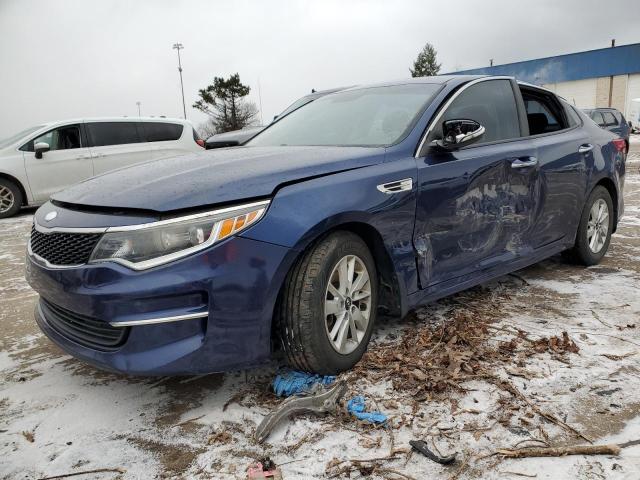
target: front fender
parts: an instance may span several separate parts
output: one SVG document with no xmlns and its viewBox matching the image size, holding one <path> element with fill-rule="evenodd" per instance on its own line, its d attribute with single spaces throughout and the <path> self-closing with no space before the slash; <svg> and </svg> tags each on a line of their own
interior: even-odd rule
<svg viewBox="0 0 640 480">
<path fill-rule="evenodd" d="M 334 174 L 301 182 L 281 188 L 274 197 L 265 218 L 242 234 L 247 237 L 288 247 L 300 252 L 304 251 L 313 241 L 326 232 L 346 223 L 366 224 L 378 232 L 393 266 L 398 281 L 402 305 L 406 295 L 415 292 L 418 288 L 415 258 L 412 240 L 416 203 L 416 165 L 413 156 L 389 162 Z M 378 185 L 408 178 L 412 179 L 413 186 L 411 190 L 388 194 L 378 191 Z"/>
</svg>

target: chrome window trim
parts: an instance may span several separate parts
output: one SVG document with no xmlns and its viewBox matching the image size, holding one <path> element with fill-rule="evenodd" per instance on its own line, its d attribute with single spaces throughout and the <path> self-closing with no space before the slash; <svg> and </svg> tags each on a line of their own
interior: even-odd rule
<svg viewBox="0 0 640 480">
<path fill-rule="evenodd" d="M 138 320 L 134 320 L 119 322 L 109 322 L 109 325 L 116 327 L 121 327 L 149 325 L 153 324 L 166 323 L 202 318 L 205 318 L 209 316 L 209 311 L 201 312 L 196 313 L 154 318 Z"/>
<path fill-rule="evenodd" d="M 436 115 L 429 123 L 426 130 L 421 139 L 415 152 L 414 157 L 415 159 L 421 158 L 419 154 L 420 154 L 429 135 L 433 130 L 453 101 L 468 88 L 482 82 L 494 80 L 513 80 L 513 77 L 507 76 L 490 76 L 473 80 L 465 84 L 460 88 L 445 102 Z M 514 92 L 514 102 L 516 101 Z"/>
</svg>

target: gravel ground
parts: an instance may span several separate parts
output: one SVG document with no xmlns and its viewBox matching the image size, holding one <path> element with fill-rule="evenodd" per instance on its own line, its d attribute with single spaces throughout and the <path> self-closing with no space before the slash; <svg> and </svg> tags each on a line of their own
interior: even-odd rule
<svg viewBox="0 0 640 480">
<path fill-rule="evenodd" d="M 355 422 L 344 415 L 336 417 L 303 416 L 279 425 L 263 447 L 252 442 L 250 433 L 277 401 L 267 388 L 273 369 L 196 377 L 133 378 L 99 371 L 63 353 L 39 332 L 32 317 L 36 296 L 23 279 L 24 252 L 33 212 L 28 210 L 16 218 L 0 220 L 0 268 L 4 276 L 0 288 L 0 319 L 3 329 L 0 346 L 0 478 L 36 478 L 105 469 L 73 478 L 246 478 L 246 467 L 254 458 L 269 455 L 282 469 L 285 479 L 339 477 L 402 478 L 439 478 L 640 479 L 640 444 L 623 448 L 620 455 L 509 459 L 494 454 L 497 448 L 527 446 L 621 443 L 640 439 L 640 272 L 640 140 L 632 144 L 625 189 L 626 211 L 602 264 L 587 269 L 569 265 L 557 257 L 432 305 L 403 320 L 392 321 L 376 328 L 370 353 L 356 373 L 348 374 L 350 394 L 364 394 L 374 406 L 391 416 L 387 428 L 376 428 Z M 407 450 L 409 439 L 424 438 L 442 454 L 458 451 L 458 460 L 451 466 L 441 466 Z M 409 354 L 444 362 L 436 380 L 425 380 L 412 366 Z M 383 458 L 373 463 L 353 460 Z"/>
</svg>

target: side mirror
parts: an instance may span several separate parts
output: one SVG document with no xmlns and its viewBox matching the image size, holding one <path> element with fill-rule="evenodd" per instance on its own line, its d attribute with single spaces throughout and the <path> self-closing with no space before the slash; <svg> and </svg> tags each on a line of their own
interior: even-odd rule
<svg viewBox="0 0 640 480">
<path fill-rule="evenodd" d="M 50 150 L 50 146 L 48 143 L 44 142 L 36 142 L 34 146 L 35 156 L 36 158 L 41 159 L 43 155 L 43 153 L 47 152 Z"/>
<path fill-rule="evenodd" d="M 485 127 L 473 120 L 467 119 L 454 119 L 443 122 L 442 131 L 443 129 L 443 139 L 434 142 L 437 147 L 446 150 L 453 150 L 473 143 L 480 139 L 485 134 Z"/>
</svg>

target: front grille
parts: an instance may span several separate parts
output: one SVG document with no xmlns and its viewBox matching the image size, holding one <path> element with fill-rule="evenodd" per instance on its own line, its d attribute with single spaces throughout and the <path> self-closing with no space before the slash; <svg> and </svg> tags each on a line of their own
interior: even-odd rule
<svg viewBox="0 0 640 480">
<path fill-rule="evenodd" d="M 122 345 L 125 341 L 129 331 L 129 327 L 113 327 L 107 322 L 69 311 L 53 304 L 41 298 L 39 303 L 42 314 L 48 325 L 61 335 L 77 343 L 90 348 L 101 350 L 112 350 Z"/>
<path fill-rule="evenodd" d="M 51 264 L 61 266 L 78 265 L 87 263 L 95 246 L 101 237 L 101 233 L 65 233 L 61 232 L 43 233 L 39 231 L 33 226 L 31 232 L 30 246 L 33 253 L 46 260 Z"/>
</svg>

